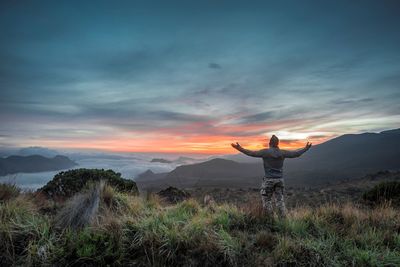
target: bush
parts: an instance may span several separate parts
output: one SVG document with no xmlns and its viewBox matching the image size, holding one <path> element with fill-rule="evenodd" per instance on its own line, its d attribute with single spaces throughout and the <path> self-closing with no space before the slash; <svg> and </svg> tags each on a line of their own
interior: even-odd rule
<svg viewBox="0 0 400 267">
<path fill-rule="evenodd" d="M 103 180 L 120 192 L 125 192 L 129 193 L 138 194 L 138 189 L 135 182 L 131 180 L 122 178 L 120 173 L 116 173 L 112 170 L 96 169 L 77 169 L 71 170 L 65 172 L 61 172 L 54 176 L 54 178 L 41 188 L 37 190 L 43 193 L 50 197 L 70 197 L 76 193 L 80 191 L 86 186 L 88 182 L 97 182 Z"/>
<path fill-rule="evenodd" d="M 400 204 L 400 182 L 396 181 L 392 181 L 388 182 L 382 182 L 363 194 L 363 199 L 373 204 L 377 204 L 388 201 L 392 201 L 393 204 Z"/>
<path fill-rule="evenodd" d="M 113 232 L 92 228 L 85 228 L 78 232 L 66 230 L 60 237 L 58 245 L 59 247 L 53 260 L 56 265 L 63 266 L 71 265 L 76 266 L 116 266 L 121 265 L 122 249 L 121 245 L 122 245 L 120 237 L 115 235 Z"/>
<path fill-rule="evenodd" d="M 174 187 L 169 187 L 157 193 L 158 196 L 162 199 L 168 203 L 177 203 L 187 199 L 190 198 L 190 194 L 187 192 Z"/>
</svg>

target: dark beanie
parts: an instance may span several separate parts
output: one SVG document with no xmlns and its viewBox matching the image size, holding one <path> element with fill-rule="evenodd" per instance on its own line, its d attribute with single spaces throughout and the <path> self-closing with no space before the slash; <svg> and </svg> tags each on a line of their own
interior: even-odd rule
<svg viewBox="0 0 400 267">
<path fill-rule="evenodd" d="M 278 147 L 279 143 L 279 140 L 277 136 L 273 135 L 272 136 L 270 140 L 269 145 L 272 147 Z"/>
</svg>

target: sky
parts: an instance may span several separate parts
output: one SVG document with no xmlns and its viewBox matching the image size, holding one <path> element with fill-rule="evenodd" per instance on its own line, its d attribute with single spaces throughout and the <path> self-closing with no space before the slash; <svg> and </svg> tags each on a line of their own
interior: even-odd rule
<svg viewBox="0 0 400 267">
<path fill-rule="evenodd" d="M 292 148 L 302 146 L 308 140 L 317 144 L 346 133 L 376 132 L 400 127 L 400 3 L 396 1 L 139 1 L 4 1 L 0 1 L 0 147 L 40 146 L 69 149 L 95 149 L 108 151 L 131 152 L 203 153 L 208 154 L 235 153 L 229 143 L 236 141 L 249 148 L 262 148 L 273 133 L 281 138 L 281 146 Z"/>
</svg>

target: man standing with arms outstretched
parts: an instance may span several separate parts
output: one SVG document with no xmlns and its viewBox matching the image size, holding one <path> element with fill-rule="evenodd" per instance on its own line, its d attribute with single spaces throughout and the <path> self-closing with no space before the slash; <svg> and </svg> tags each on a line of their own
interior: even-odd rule
<svg viewBox="0 0 400 267">
<path fill-rule="evenodd" d="M 279 140 L 274 134 L 269 141 L 269 148 L 256 151 L 249 150 L 241 147 L 239 143 L 231 143 L 232 147 L 249 156 L 256 157 L 261 157 L 263 161 L 265 173 L 261 187 L 261 194 L 263 207 L 271 216 L 273 212 L 272 201 L 272 197 L 275 196 L 275 200 L 279 213 L 279 217 L 285 217 L 286 213 L 284 200 L 284 196 L 283 165 L 285 158 L 295 158 L 300 156 L 308 150 L 313 145 L 308 142 L 304 148 L 296 150 L 284 150 L 279 148 Z"/>
</svg>

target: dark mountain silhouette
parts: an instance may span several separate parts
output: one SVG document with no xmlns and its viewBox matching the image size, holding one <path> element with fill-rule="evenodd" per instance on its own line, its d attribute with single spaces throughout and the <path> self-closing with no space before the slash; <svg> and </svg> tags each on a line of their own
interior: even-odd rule
<svg viewBox="0 0 400 267">
<path fill-rule="evenodd" d="M 304 186 L 308 187 L 325 183 L 334 183 L 339 181 L 362 176 L 366 174 L 382 170 L 400 170 L 400 129 L 377 133 L 348 134 L 333 139 L 319 145 L 316 145 L 300 158 L 286 160 L 284 170 L 287 186 Z M 168 174 L 157 177 L 153 175 L 149 175 L 151 182 L 151 187 L 158 188 L 167 186 L 188 187 L 213 187 L 258 187 L 263 176 L 262 159 L 248 157 L 247 163 L 218 158 L 196 164 L 179 166 Z M 231 155 L 230 159 L 243 159 L 242 155 Z M 147 187 L 146 179 L 140 179 L 141 186 Z"/>
<path fill-rule="evenodd" d="M 203 159 L 197 159 L 188 157 L 184 157 L 182 156 L 173 161 L 175 162 L 174 163 L 181 165 L 179 164 L 191 164 L 201 162 L 205 160 Z"/>
<path fill-rule="evenodd" d="M 0 175 L 4 175 L 16 173 L 21 172 L 25 172 L 29 173 L 34 172 L 50 171 L 59 170 L 70 168 L 77 165 L 75 162 L 64 156 L 58 155 L 52 158 L 48 158 L 38 155 L 32 155 L 30 156 L 11 156 L 4 158 L 0 158 Z"/>
<path fill-rule="evenodd" d="M 309 174 L 321 181 L 327 181 L 333 178 L 348 178 L 382 170 L 395 170 L 400 169 L 400 129 L 377 133 L 347 134 L 328 141 L 312 148 L 300 158 L 293 160 L 286 160 L 285 165 L 287 174 L 297 178 L 303 178 Z"/>
<path fill-rule="evenodd" d="M 165 179 L 171 183 L 181 187 L 202 186 L 218 186 L 222 184 L 229 185 L 237 177 L 253 177 L 257 174 L 262 174 L 262 167 L 258 168 L 252 164 L 239 163 L 234 161 L 218 158 L 204 162 L 190 165 L 179 166 L 175 169 L 166 175 Z M 191 179 L 187 179 L 187 177 L 191 177 Z"/>
<path fill-rule="evenodd" d="M 315 149 L 311 150 L 301 158 L 295 164 L 301 165 L 312 160 L 315 164 L 314 168 L 366 168 L 364 167 L 390 169 L 399 167 L 400 159 L 400 130 L 396 131 L 388 131 L 377 134 L 373 133 L 367 133 L 355 135 L 344 135 L 322 144 L 315 147 Z"/>
</svg>

